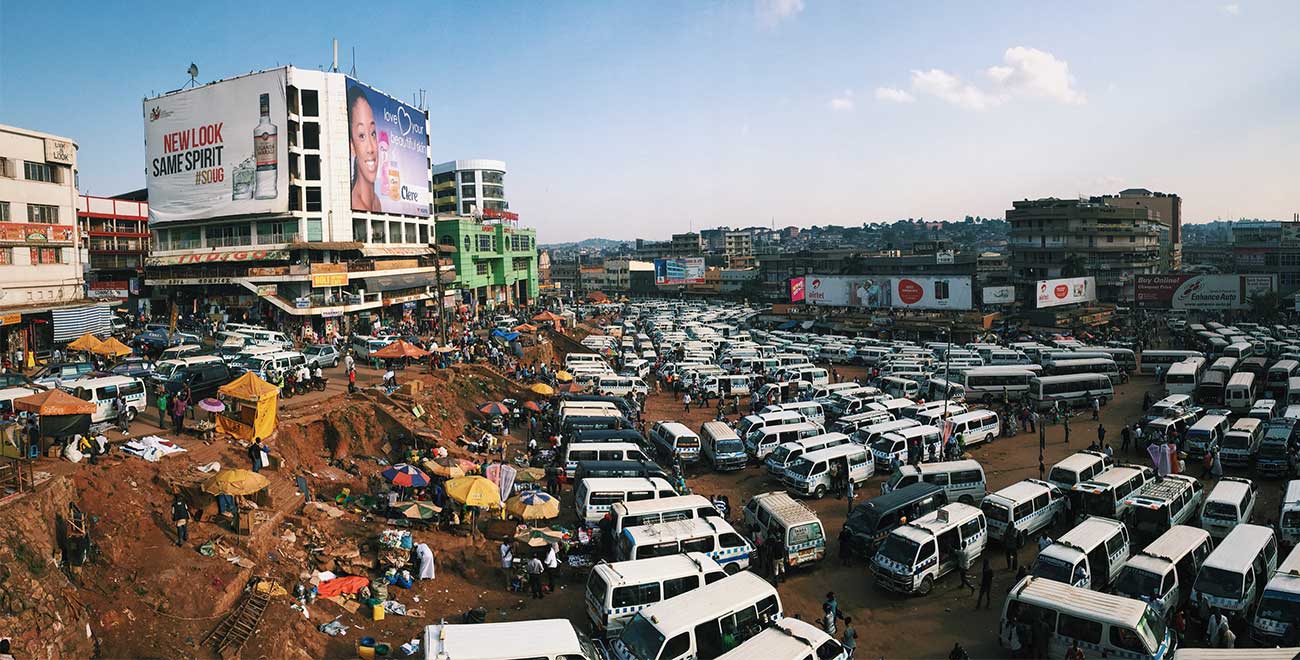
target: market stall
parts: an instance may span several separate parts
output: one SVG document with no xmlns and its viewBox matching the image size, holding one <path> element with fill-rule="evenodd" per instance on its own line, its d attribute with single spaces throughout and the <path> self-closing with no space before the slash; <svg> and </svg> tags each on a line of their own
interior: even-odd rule
<svg viewBox="0 0 1300 660">
<path fill-rule="evenodd" d="M 98 409 L 95 404 L 82 400 L 58 389 L 51 389 L 14 400 L 13 404 L 16 411 L 34 413 L 38 416 L 39 429 L 42 440 L 39 452 L 43 453 L 48 449 L 44 439 L 51 438 L 70 437 L 76 434 L 88 435 L 91 422 L 91 415 Z"/>
<path fill-rule="evenodd" d="M 278 421 L 278 389 L 251 372 L 245 374 L 220 388 L 217 393 L 228 400 L 229 404 L 216 418 L 216 430 L 249 442 L 256 438 L 267 438 L 275 431 Z"/>
</svg>

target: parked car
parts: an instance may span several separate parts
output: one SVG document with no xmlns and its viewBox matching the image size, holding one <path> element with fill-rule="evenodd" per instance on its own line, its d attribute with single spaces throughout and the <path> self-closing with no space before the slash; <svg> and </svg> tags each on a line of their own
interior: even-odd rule
<svg viewBox="0 0 1300 660">
<path fill-rule="evenodd" d="M 31 381 L 46 388 L 55 387 L 56 381 L 60 383 L 68 383 L 91 373 L 94 369 L 93 363 L 88 362 L 72 362 L 48 365 L 44 367 L 32 377 Z"/>
<path fill-rule="evenodd" d="M 339 353 L 333 345 L 329 344 L 314 344 L 305 348 L 303 351 L 309 365 L 332 368 L 337 366 L 340 358 Z"/>
<path fill-rule="evenodd" d="M 108 372 L 112 374 L 146 379 L 153 369 L 153 363 L 146 358 L 136 357 L 129 357 L 113 367 Z"/>
</svg>

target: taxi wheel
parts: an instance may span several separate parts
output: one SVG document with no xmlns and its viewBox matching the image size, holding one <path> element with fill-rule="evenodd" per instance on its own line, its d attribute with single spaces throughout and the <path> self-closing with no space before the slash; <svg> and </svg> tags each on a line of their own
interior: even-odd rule
<svg viewBox="0 0 1300 660">
<path fill-rule="evenodd" d="M 727 564 L 723 567 L 724 571 L 727 575 L 735 575 L 741 570 L 738 563 L 733 562 Z"/>
<path fill-rule="evenodd" d="M 128 408 L 125 414 L 126 419 L 129 424 L 134 421 L 137 415 L 137 411 L 133 408 Z"/>
<path fill-rule="evenodd" d="M 973 505 L 973 498 L 968 495 L 962 495 L 958 500 L 958 502 L 964 504 L 969 505 Z"/>
<path fill-rule="evenodd" d="M 825 486 L 818 486 L 813 494 L 816 499 L 822 499 L 826 494 L 827 490 Z"/>
<path fill-rule="evenodd" d="M 919 587 L 918 594 L 922 596 L 926 596 L 930 594 L 933 588 L 933 576 L 926 576 Z"/>
</svg>

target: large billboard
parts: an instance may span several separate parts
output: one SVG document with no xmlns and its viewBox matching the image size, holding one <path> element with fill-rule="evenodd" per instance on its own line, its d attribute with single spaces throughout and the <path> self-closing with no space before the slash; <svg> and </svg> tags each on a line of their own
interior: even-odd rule
<svg viewBox="0 0 1300 660">
<path fill-rule="evenodd" d="M 431 200 L 428 156 L 429 140 L 425 113 L 347 77 L 346 87 L 350 166 L 350 191 L 351 207 L 353 211 L 428 216 Z"/>
<path fill-rule="evenodd" d="M 982 297 L 984 305 L 990 305 L 1009 304 L 1015 301 L 1015 286 L 991 286 L 982 288 Z"/>
<path fill-rule="evenodd" d="M 948 310 L 968 310 L 972 308 L 972 284 L 969 276 L 894 276 L 890 277 L 809 275 L 804 277 L 806 302 L 817 305 L 873 308 Z"/>
<path fill-rule="evenodd" d="M 662 258 L 654 260 L 655 280 L 657 285 L 703 284 L 705 280 L 705 262 L 703 258 Z"/>
<path fill-rule="evenodd" d="M 1224 274 L 1218 275 L 1161 274 L 1157 275 L 1136 275 L 1135 298 L 1137 304 L 1146 307 L 1212 311 L 1219 310 L 1249 309 L 1251 297 L 1277 290 L 1276 276 L 1269 274 Z"/>
<path fill-rule="evenodd" d="M 1080 277 L 1045 280 L 1037 281 L 1037 308 L 1043 308 L 1069 304 L 1089 302 L 1096 300 L 1096 286 L 1094 277 Z"/>
<path fill-rule="evenodd" d="M 286 69 L 275 69 L 145 100 L 143 104 L 146 142 L 146 182 L 148 191 L 150 224 L 217 216 L 263 213 L 288 213 L 287 138 L 279 133 L 287 130 L 287 113 L 285 101 Z"/>
<path fill-rule="evenodd" d="M 798 302 L 803 302 L 805 299 L 805 277 L 796 277 L 789 280 L 789 292 L 790 294 L 789 301 L 793 303 Z"/>
</svg>

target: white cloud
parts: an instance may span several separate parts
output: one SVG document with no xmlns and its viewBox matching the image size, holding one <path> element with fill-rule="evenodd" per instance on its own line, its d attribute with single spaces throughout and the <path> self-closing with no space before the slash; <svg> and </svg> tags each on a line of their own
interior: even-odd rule
<svg viewBox="0 0 1300 660">
<path fill-rule="evenodd" d="M 803 11 L 805 7 L 804 0 L 755 0 L 754 5 L 755 14 L 760 24 L 766 28 L 773 28 L 784 20 L 791 18 Z"/>
<path fill-rule="evenodd" d="M 983 110 L 999 106 L 1018 98 L 1036 98 L 1074 105 L 1086 103 L 1086 96 L 1076 88 L 1068 63 L 1047 52 L 1032 48 L 1017 46 L 1005 50 L 1003 64 L 989 67 L 983 71 L 989 82 L 985 87 L 963 80 L 960 76 L 938 68 L 911 71 L 910 91 L 889 87 L 876 88 L 876 100 L 896 102 L 910 102 L 918 95 L 928 95 L 958 106 L 974 110 Z"/>
<path fill-rule="evenodd" d="M 927 94 L 956 105 L 975 110 L 982 110 L 1000 105 L 1007 100 L 1006 96 L 982 90 L 972 84 L 964 82 L 956 76 L 940 69 L 930 69 L 925 71 L 913 70 L 911 84 L 914 93 Z"/>
<path fill-rule="evenodd" d="M 842 95 L 832 98 L 828 104 L 830 109 L 837 111 L 850 111 L 854 109 L 855 105 L 852 90 L 845 90 Z"/>
<path fill-rule="evenodd" d="M 1241 11 L 1241 6 L 1237 3 L 1228 3 L 1220 6 L 1220 9 L 1223 13 L 1234 16 L 1239 15 Z"/>
<path fill-rule="evenodd" d="M 878 100 L 899 103 L 910 103 L 915 101 L 915 97 L 906 90 L 890 87 L 877 87 L 874 92 L 874 97 Z"/>
</svg>

